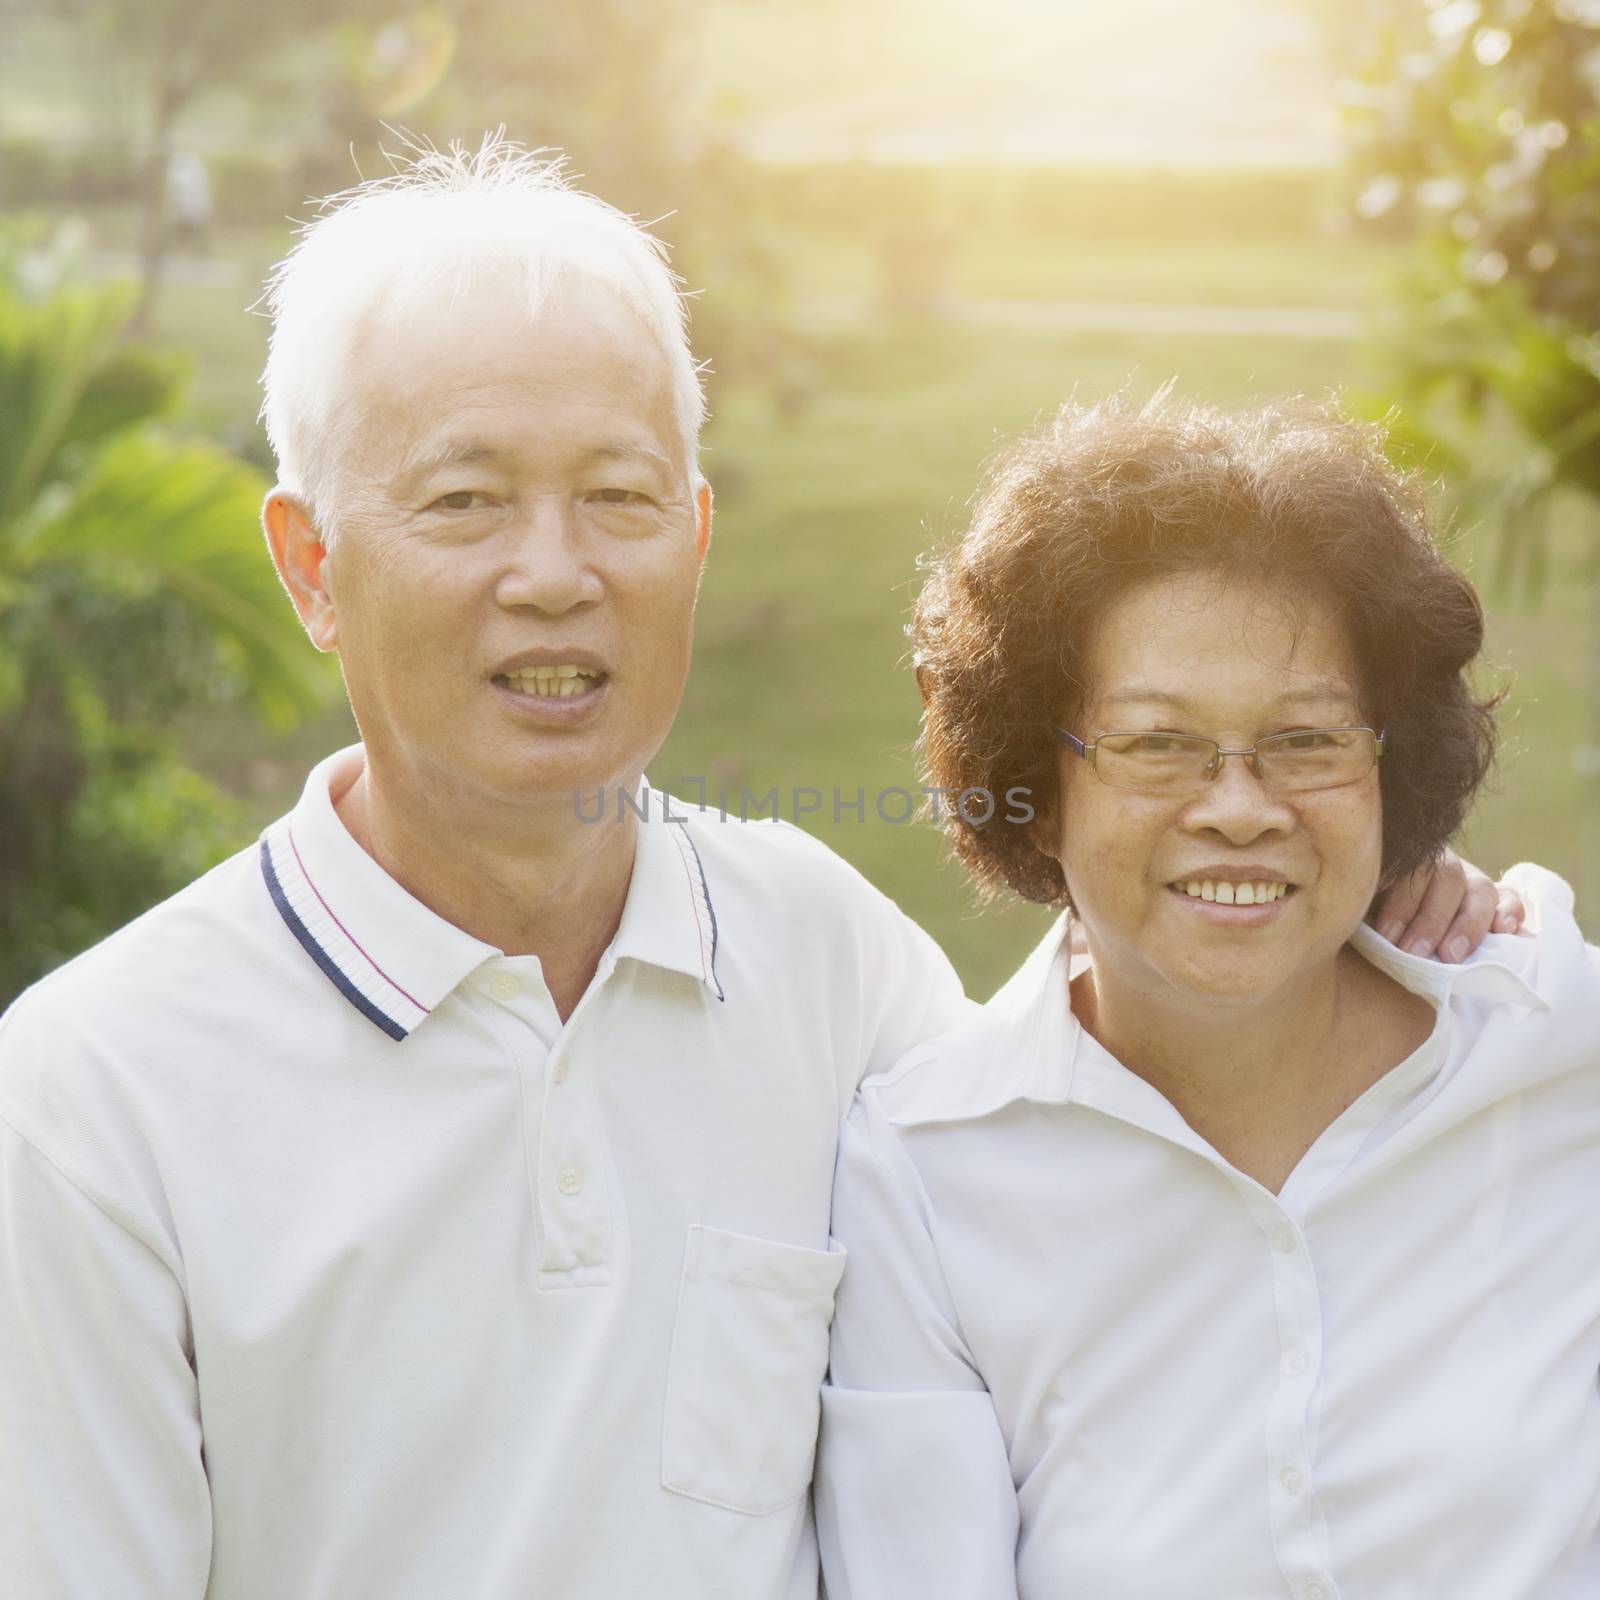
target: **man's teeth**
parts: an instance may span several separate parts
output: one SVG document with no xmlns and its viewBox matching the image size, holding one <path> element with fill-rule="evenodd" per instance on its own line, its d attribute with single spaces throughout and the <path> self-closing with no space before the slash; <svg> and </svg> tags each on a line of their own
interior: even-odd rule
<svg viewBox="0 0 1600 1600">
<path fill-rule="evenodd" d="M 594 686 L 600 675 L 592 670 L 568 664 L 523 669 L 505 675 L 509 685 L 520 693 L 539 696 L 564 698 L 579 694 Z"/>
<path fill-rule="evenodd" d="M 1290 886 L 1284 882 L 1235 883 L 1226 881 L 1193 880 L 1172 885 L 1190 897 L 1225 904 L 1251 905 L 1268 903 L 1282 897 Z"/>
</svg>

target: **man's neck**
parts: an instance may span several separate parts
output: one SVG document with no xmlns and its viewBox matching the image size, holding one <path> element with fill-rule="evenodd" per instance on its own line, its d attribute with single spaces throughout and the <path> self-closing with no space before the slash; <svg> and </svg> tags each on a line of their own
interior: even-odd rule
<svg viewBox="0 0 1600 1600">
<path fill-rule="evenodd" d="M 1400 987 L 1347 946 L 1328 968 L 1256 1008 L 1184 1003 L 1086 971 L 1072 983 L 1072 1006 L 1083 1025 L 1111 1055 L 1159 1091 L 1193 1129 L 1233 1165 L 1276 1193 L 1319 1135 L 1370 1086 L 1421 1045 L 1431 1030 L 1434 1013 L 1425 1001 Z"/>
<path fill-rule="evenodd" d="M 558 1014 L 564 1023 L 584 993 L 618 927 L 631 880 L 636 834 L 632 816 L 615 826 L 589 827 L 560 806 L 539 812 L 515 837 L 456 813 L 442 818 L 426 805 L 401 801 L 366 767 L 335 804 L 337 815 L 358 844 L 415 898 L 445 920 L 509 955 L 536 955 Z"/>
</svg>

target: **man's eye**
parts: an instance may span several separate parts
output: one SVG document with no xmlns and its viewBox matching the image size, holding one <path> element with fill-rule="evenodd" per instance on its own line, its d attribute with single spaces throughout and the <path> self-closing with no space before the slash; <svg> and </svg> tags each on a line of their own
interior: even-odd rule
<svg viewBox="0 0 1600 1600">
<path fill-rule="evenodd" d="M 591 498 L 608 505 L 633 505 L 646 506 L 654 503 L 649 496 L 637 491 L 615 487 L 608 487 L 594 491 Z"/>
<path fill-rule="evenodd" d="M 433 507 L 440 507 L 453 511 L 464 511 L 472 509 L 471 502 L 482 497 L 478 491 L 461 490 L 450 492 L 440 497 L 433 503 Z"/>
</svg>

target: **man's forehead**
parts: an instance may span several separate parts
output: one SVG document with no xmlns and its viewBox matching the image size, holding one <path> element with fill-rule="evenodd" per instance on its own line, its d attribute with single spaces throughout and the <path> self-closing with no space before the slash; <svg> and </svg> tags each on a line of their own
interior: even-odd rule
<svg viewBox="0 0 1600 1600">
<path fill-rule="evenodd" d="M 455 305 L 438 321 L 401 322 L 390 334 L 388 322 L 374 321 L 363 327 L 352 356 L 357 382 L 351 397 L 358 435 L 383 459 L 385 475 L 414 477 L 444 467 L 496 463 L 524 451 L 531 441 L 529 412 L 554 404 L 555 412 L 538 418 L 537 434 L 553 443 L 559 433 L 594 457 L 665 465 L 675 453 L 676 431 L 670 366 L 648 326 L 619 296 L 602 291 L 579 300 L 552 298 L 534 312 L 502 289 Z"/>
</svg>

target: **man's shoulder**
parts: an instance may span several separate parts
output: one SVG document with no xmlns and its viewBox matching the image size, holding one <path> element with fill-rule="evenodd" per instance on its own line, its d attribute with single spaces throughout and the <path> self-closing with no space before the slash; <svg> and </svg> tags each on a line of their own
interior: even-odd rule
<svg viewBox="0 0 1600 1600">
<path fill-rule="evenodd" d="M 21 994 L 0 1019 L 0 1107 L 26 1097 L 40 1072 L 60 1073 L 86 1055 L 105 1059 L 136 1051 L 142 1040 L 157 1033 L 175 1038 L 197 996 L 213 1003 L 217 992 L 248 972 L 258 957 L 262 940 L 271 936 L 271 906 L 261 881 L 257 845 L 251 844 L 88 949 L 46 974 Z"/>
<path fill-rule="evenodd" d="M 786 919 L 902 915 L 893 900 L 876 887 L 842 855 L 800 827 L 782 818 L 740 818 L 707 808 L 675 807 L 673 815 L 678 816 L 707 873 L 707 889 L 715 902 L 719 888 L 781 910 Z"/>
</svg>

